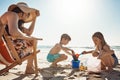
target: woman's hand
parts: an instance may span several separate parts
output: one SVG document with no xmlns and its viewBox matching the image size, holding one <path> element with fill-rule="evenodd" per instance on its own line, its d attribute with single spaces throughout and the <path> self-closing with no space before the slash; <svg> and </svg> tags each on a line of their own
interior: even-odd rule
<svg viewBox="0 0 120 80">
<path fill-rule="evenodd" d="M 39 10 L 36 10 L 35 12 L 36 16 L 40 16 L 40 14 Z"/>
</svg>

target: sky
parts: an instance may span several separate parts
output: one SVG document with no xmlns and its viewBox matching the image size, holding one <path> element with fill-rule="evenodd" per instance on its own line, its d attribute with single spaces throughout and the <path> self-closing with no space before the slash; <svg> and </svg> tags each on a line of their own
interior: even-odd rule
<svg viewBox="0 0 120 80">
<path fill-rule="evenodd" d="M 63 33 L 66 33 L 70 35 L 72 39 L 69 43 L 68 46 L 94 46 L 94 44 L 92 40 L 92 35 L 96 32 L 98 31 L 103 33 L 104 36 L 107 43 L 111 46 L 120 46 L 120 5 L 120 0 L 0 0 L 0 15 L 4 14 L 4 12 L 6 12 L 9 5 L 18 3 L 19 2 L 25 2 L 29 5 L 27 6 L 38 9 L 40 11 L 40 15 L 37 19 L 35 27 L 35 29 L 32 35 L 36 37 L 40 37 L 43 38 L 43 41 L 38 41 L 38 45 L 53 45 L 59 42 L 60 40 L 60 38 Z M 27 24 L 26 26 L 27 28 L 29 24 Z"/>
</svg>

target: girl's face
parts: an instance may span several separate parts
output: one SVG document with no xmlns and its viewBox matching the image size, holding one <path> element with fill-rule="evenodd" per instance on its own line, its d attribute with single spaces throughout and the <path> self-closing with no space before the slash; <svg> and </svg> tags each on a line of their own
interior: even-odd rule
<svg viewBox="0 0 120 80">
<path fill-rule="evenodd" d="M 93 39 L 94 44 L 98 46 L 99 45 L 101 44 L 101 40 L 98 38 L 96 37 L 91 38 Z"/>
</svg>

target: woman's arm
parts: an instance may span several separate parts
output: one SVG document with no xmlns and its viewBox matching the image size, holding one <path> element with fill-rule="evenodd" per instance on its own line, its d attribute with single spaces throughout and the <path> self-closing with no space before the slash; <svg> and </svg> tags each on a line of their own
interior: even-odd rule
<svg viewBox="0 0 120 80">
<path fill-rule="evenodd" d="M 9 32 L 12 37 L 15 38 L 20 39 L 33 40 L 34 38 L 27 36 L 24 35 L 18 28 L 18 22 L 19 18 L 17 14 L 13 12 L 9 12 L 8 14 L 7 12 L 7 18 L 6 16 L 7 20 L 7 23 L 5 24 L 7 24 L 9 28 Z"/>
<path fill-rule="evenodd" d="M 4 32 L 4 28 L 5 30 L 4 26 L 0 20 L 0 41 Z"/>
<path fill-rule="evenodd" d="M 32 22 L 29 28 L 25 28 L 23 24 L 22 27 L 22 32 L 26 34 L 28 36 L 30 36 L 33 32 L 35 26 L 36 18 L 32 21 Z"/>
<path fill-rule="evenodd" d="M 31 20 L 26 22 L 25 20 L 26 23 L 31 22 L 31 26 L 30 24 L 29 28 L 25 28 L 23 24 L 22 27 L 23 25 L 22 29 L 24 30 L 22 30 L 26 35 L 30 36 L 33 32 L 35 25 L 36 19 L 40 14 L 41 13 L 37 10 L 36 9 L 33 13 L 32 11 L 30 15 L 32 16 L 32 19 Z"/>
</svg>

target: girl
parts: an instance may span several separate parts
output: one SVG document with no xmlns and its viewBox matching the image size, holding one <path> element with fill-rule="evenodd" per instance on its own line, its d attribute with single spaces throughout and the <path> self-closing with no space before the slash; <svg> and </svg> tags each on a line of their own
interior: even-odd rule
<svg viewBox="0 0 120 80">
<path fill-rule="evenodd" d="M 83 54 L 92 53 L 92 54 L 95 58 L 96 55 L 98 59 L 101 59 L 101 70 L 109 70 L 107 71 L 112 70 L 112 68 L 116 66 L 118 64 L 118 60 L 115 54 L 114 55 L 114 51 L 110 49 L 110 47 L 106 42 L 102 33 L 101 32 L 97 32 L 93 34 L 92 38 L 96 48 L 94 49 L 96 50 L 88 51 L 84 51 Z"/>
</svg>

